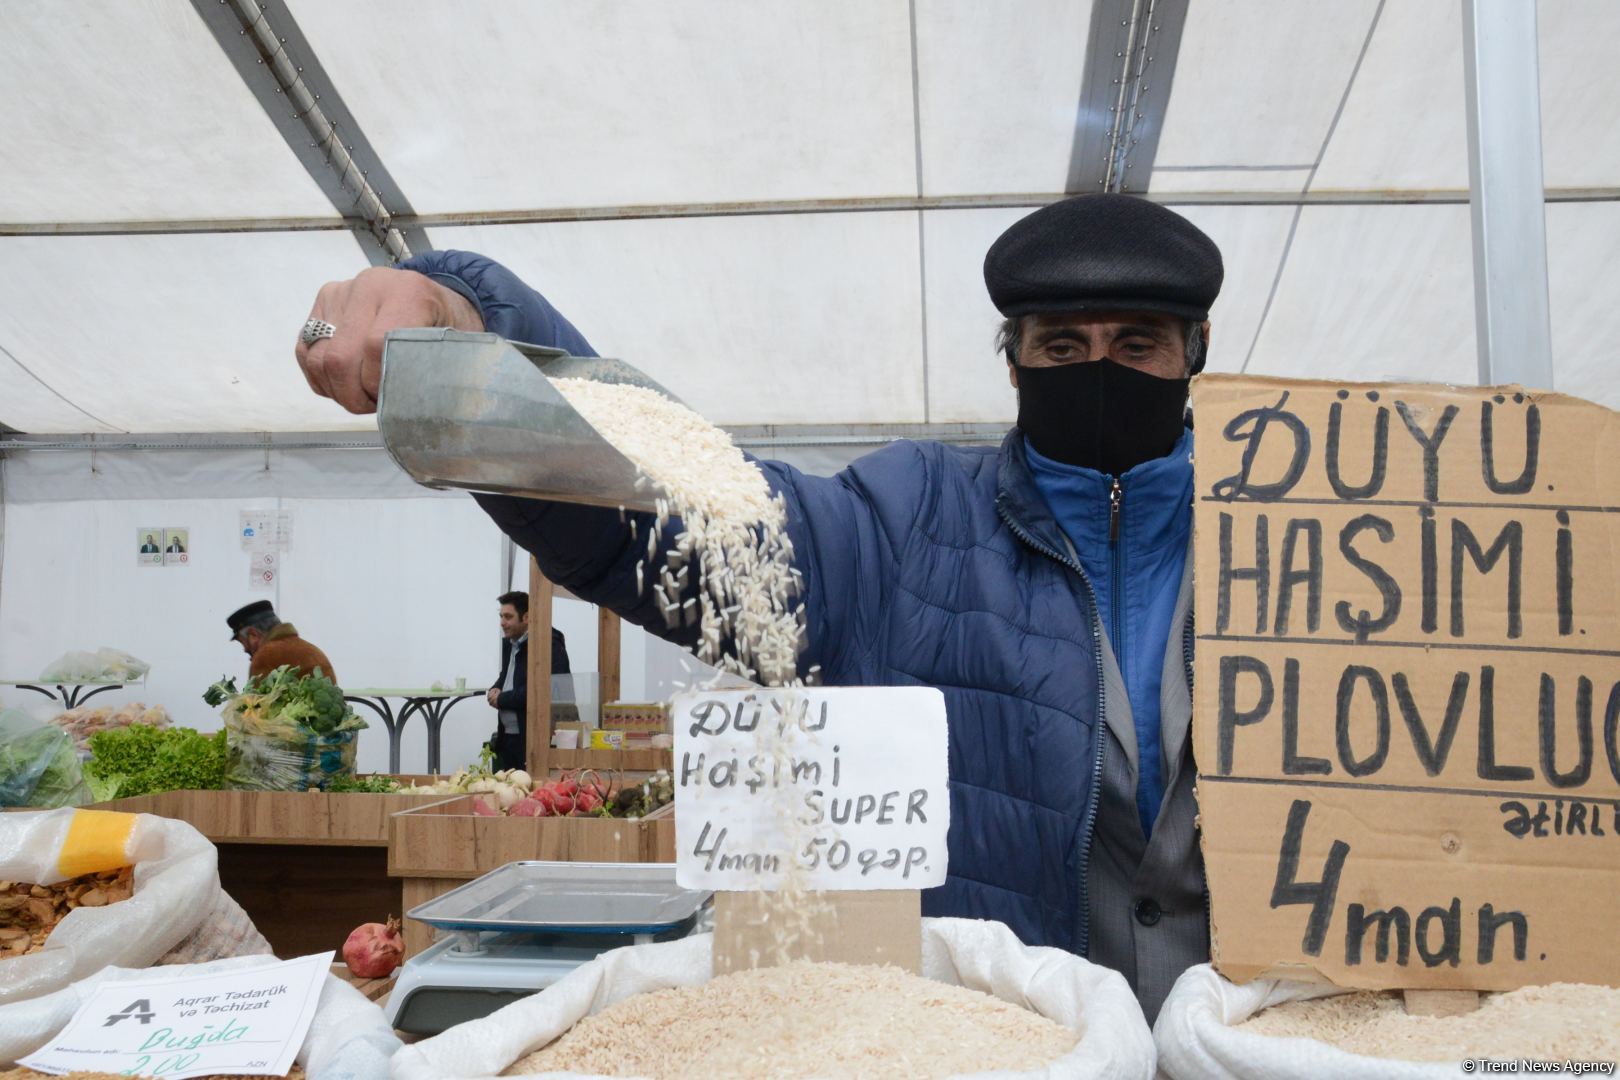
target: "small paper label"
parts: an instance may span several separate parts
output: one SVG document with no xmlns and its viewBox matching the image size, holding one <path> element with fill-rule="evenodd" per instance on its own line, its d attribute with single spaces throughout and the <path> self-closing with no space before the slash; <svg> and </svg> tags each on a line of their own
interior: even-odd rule
<svg viewBox="0 0 1620 1080">
<path fill-rule="evenodd" d="M 739 891 L 780 888 L 793 876 L 806 888 L 829 890 L 925 889 L 945 882 L 949 812 L 946 711 L 943 696 L 936 688 L 910 687 L 691 692 L 673 699 L 678 882 L 682 887 Z"/>
<path fill-rule="evenodd" d="M 274 551 L 256 551 L 250 556 L 248 578 L 250 588 L 268 591 L 274 589 L 279 572 L 279 554 Z"/>
<path fill-rule="evenodd" d="M 180 1079 L 214 1074 L 285 1075 L 292 1066 L 309 1027 L 334 953 L 327 952 L 284 962 L 187 977 L 102 983 L 81 1005 L 67 1026 L 38 1051 L 17 1063 L 44 1073 L 94 1072 Z"/>
</svg>

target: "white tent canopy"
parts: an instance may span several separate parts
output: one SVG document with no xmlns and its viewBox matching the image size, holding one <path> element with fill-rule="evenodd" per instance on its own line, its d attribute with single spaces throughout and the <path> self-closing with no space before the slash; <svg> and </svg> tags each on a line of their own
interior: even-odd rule
<svg viewBox="0 0 1620 1080">
<path fill-rule="evenodd" d="M 754 447 L 821 470 L 891 434 L 994 436 L 1015 412 L 980 271 L 985 248 L 1011 221 L 1067 193 L 1118 188 L 1169 203 L 1211 234 L 1225 254 L 1226 284 L 1212 315 L 1211 369 L 1299 376 L 1475 382 L 1477 374 L 1461 0 L 691 0 L 465 0 L 46 0 L 0 7 L 0 453 L 0 679 L 32 676 L 66 649 L 119 645 L 154 663 L 146 696 L 198 727 L 218 724 L 196 698 L 205 684 L 244 663 L 224 634 L 223 613 L 265 595 L 330 654 L 348 686 L 494 679 L 493 596 L 510 583 L 501 536 L 468 499 L 414 488 L 376 447 L 375 425 L 309 393 L 291 351 L 318 286 L 388 260 L 397 247 L 473 250 L 499 259 L 548 296 L 604 354 L 629 359 L 718 423 L 749 429 Z M 1609 0 L 1540 0 L 1537 10 L 1554 387 L 1620 408 L 1606 301 L 1620 292 L 1619 5 Z M 252 593 L 234 531 L 239 510 L 292 509 L 296 539 L 274 591 Z M 677 675 L 673 658 L 637 631 L 625 633 L 626 697 L 662 695 Z M 195 559 L 188 568 L 137 569 L 129 539 L 150 525 L 189 525 Z M 447 727 L 446 765 L 467 761 L 493 719 L 479 701 L 465 703 Z M 577 670 L 594 668 L 594 615 L 566 603 L 560 614 Z M 386 764 L 380 730 L 366 732 L 361 766 Z M 407 768 L 422 768 L 420 726 L 407 741 Z M 339 148 L 310 132 L 329 122 Z"/>
<path fill-rule="evenodd" d="M 553 299 L 603 352 L 630 358 L 722 424 L 910 424 L 1007 421 L 1014 402 L 989 344 L 995 321 L 978 273 L 985 245 L 1007 223 L 1087 175 L 1083 84 L 1096 12 L 1059 0 L 826 0 L 816 4 L 730 0 L 444 4 L 428 1 L 295 0 L 265 6 L 266 19 L 293 24 L 397 190 L 379 193 L 420 244 L 476 250 L 504 261 Z M 367 266 L 366 251 L 260 103 L 271 84 L 265 67 L 239 73 L 200 15 L 220 0 L 62 0 L 8 9 L 0 39 L 0 138 L 9 163 L 0 196 L 0 423 L 28 433 L 306 431 L 370 427 L 307 393 L 289 346 L 317 286 Z M 1474 354 L 1461 17 L 1458 0 L 1346 0 L 1329 6 L 1246 0 L 1187 4 L 1175 55 L 1151 57 L 1142 101 L 1162 124 L 1151 160 L 1131 159 L 1126 185 L 1178 206 L 1222 245 L 1229 275 L 1214 316 L 1213 369 L 1473 380 Z M 1620 7 L 1602 0 L 1543 0 L 1539 21 L 1548 244 L 1558 388 L 1620 405 L 1620 390 L 1603 376 L 1599 297 L 1620 288 L 1620 141 L 1614 138 L 1620 76 L 1603 45 L 1620 37 Z"/>
</svg>

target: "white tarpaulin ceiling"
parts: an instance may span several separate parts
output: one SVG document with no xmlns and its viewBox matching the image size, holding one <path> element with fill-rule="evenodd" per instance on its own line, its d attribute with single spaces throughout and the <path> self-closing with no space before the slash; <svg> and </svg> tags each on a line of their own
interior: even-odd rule
<svg viewBox="0 0 1620 1080">
<path fill-rule="evenodd" d="M 934 424 L 1009 420 L 1015 403 L 990 344 L 996 320 L 979 276 L 985 246 L 1009 221 L 1068 190 L 1094 190 L 1088 64 L 1107 64 L 1108 0 L 622 0 L 474 1 L 276 0 L 262 10 L 334 112 L 408 241 L 495 256 L 551 297 L 602 351 L 637 363 L 716 421 L 731 424 Z M 0 423 L 28 433 L 311 431 L 374 426 L 310 395 L 291 358 L 291 343 L 317 287 L 378 261 L 284 124 L 294 112 L 264 66 L 230 51 L 235 0 L 53 0 L 0 7 L 0 289 Z M 1160 128 L 1128 157 L 1127 188 L 1170 201 L 1211 234 L 1225 251 L 1228 282 L 1213 315 L 1211 368 L 1282 374 L 1474 380 L 1476 372 L 1460 0 L 1193 0 L 1156 6 L 1180 33 L 1144 50 L 1143 109 Z M 1620 285 L 1620 91 L 1620 5 L 1608 0 L 1543 0 L 1538 13 L 1548 257 L 1557 388 L 1620 406 L 1605 310 Z"/>
</svg>

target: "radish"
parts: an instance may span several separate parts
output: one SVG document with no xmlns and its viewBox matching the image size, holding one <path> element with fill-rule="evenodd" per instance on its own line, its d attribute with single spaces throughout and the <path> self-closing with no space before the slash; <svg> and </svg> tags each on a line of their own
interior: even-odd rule
<svg viewBox="0 0 1620 1080">
<path fill-rule="evenodd" d="M 475 798 L 472 807 L 475 816 L 500 816 L 500 812 L 487 800 L 483 798 Z"/>
<path fill-rule="evenodd" d="M 544 808 L 540 800 L 531 796 L 523 799 L 514 804 L 508 811 L 508 816 L 517 817 L 531 817 L 546 816 L 547 812 Z"/>
</svg>

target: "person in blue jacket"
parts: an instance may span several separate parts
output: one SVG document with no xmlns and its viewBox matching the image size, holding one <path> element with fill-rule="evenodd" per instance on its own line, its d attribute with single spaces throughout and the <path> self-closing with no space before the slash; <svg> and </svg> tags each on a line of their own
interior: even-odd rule
<svg viewBox="0 0 1620 1080">
<path fill-rule="evenodd" d="M 997 449 L 902 441 L 871 453 L 832 478 L 808 476 L 782 463 L 760 463 L 771 488 L 785 497 L 789 535 L 803 579 L 807 638 L 801 671 L 817 664 L 827 685 L 932 685 L 947 698 L 952 809 L 947 883 L 924 894 L 924 914 L 1002 920 L 1026 943 L 1067 949 L 1124 973 L 1152 1021 L 1176 976 L 1209 955 L 1207 898 L 1196 830 L 1190 743 L 1192 630 L 1190 546 L 1193 436 L 1186 417 L 1188 378 L 1202 368 L 1210 309 L 1224 276 L 1219 250 L 1196 226 L 1164 207 L 1128 195 L 1087 195 L 1045 206 L 1012 225 L 990 248 L 983 268 L 991 299 L 1006 318 L 998 338 L 1018 400 L 1017 423 Z M 360 413 L 374 410 L 387 329 L 445 325 L 595 356 L 586 339 L 539 294 L 488 257 L 443 250 L 321 288 L 296 354 L 313 389 Z M 689 645 L 693 630 L 669 627 L 635 583 L 649 522 L 614 510 L 502 496 L 478 496 L 487 513 L 561 585 L 651 631 Z"/>
</svg>

